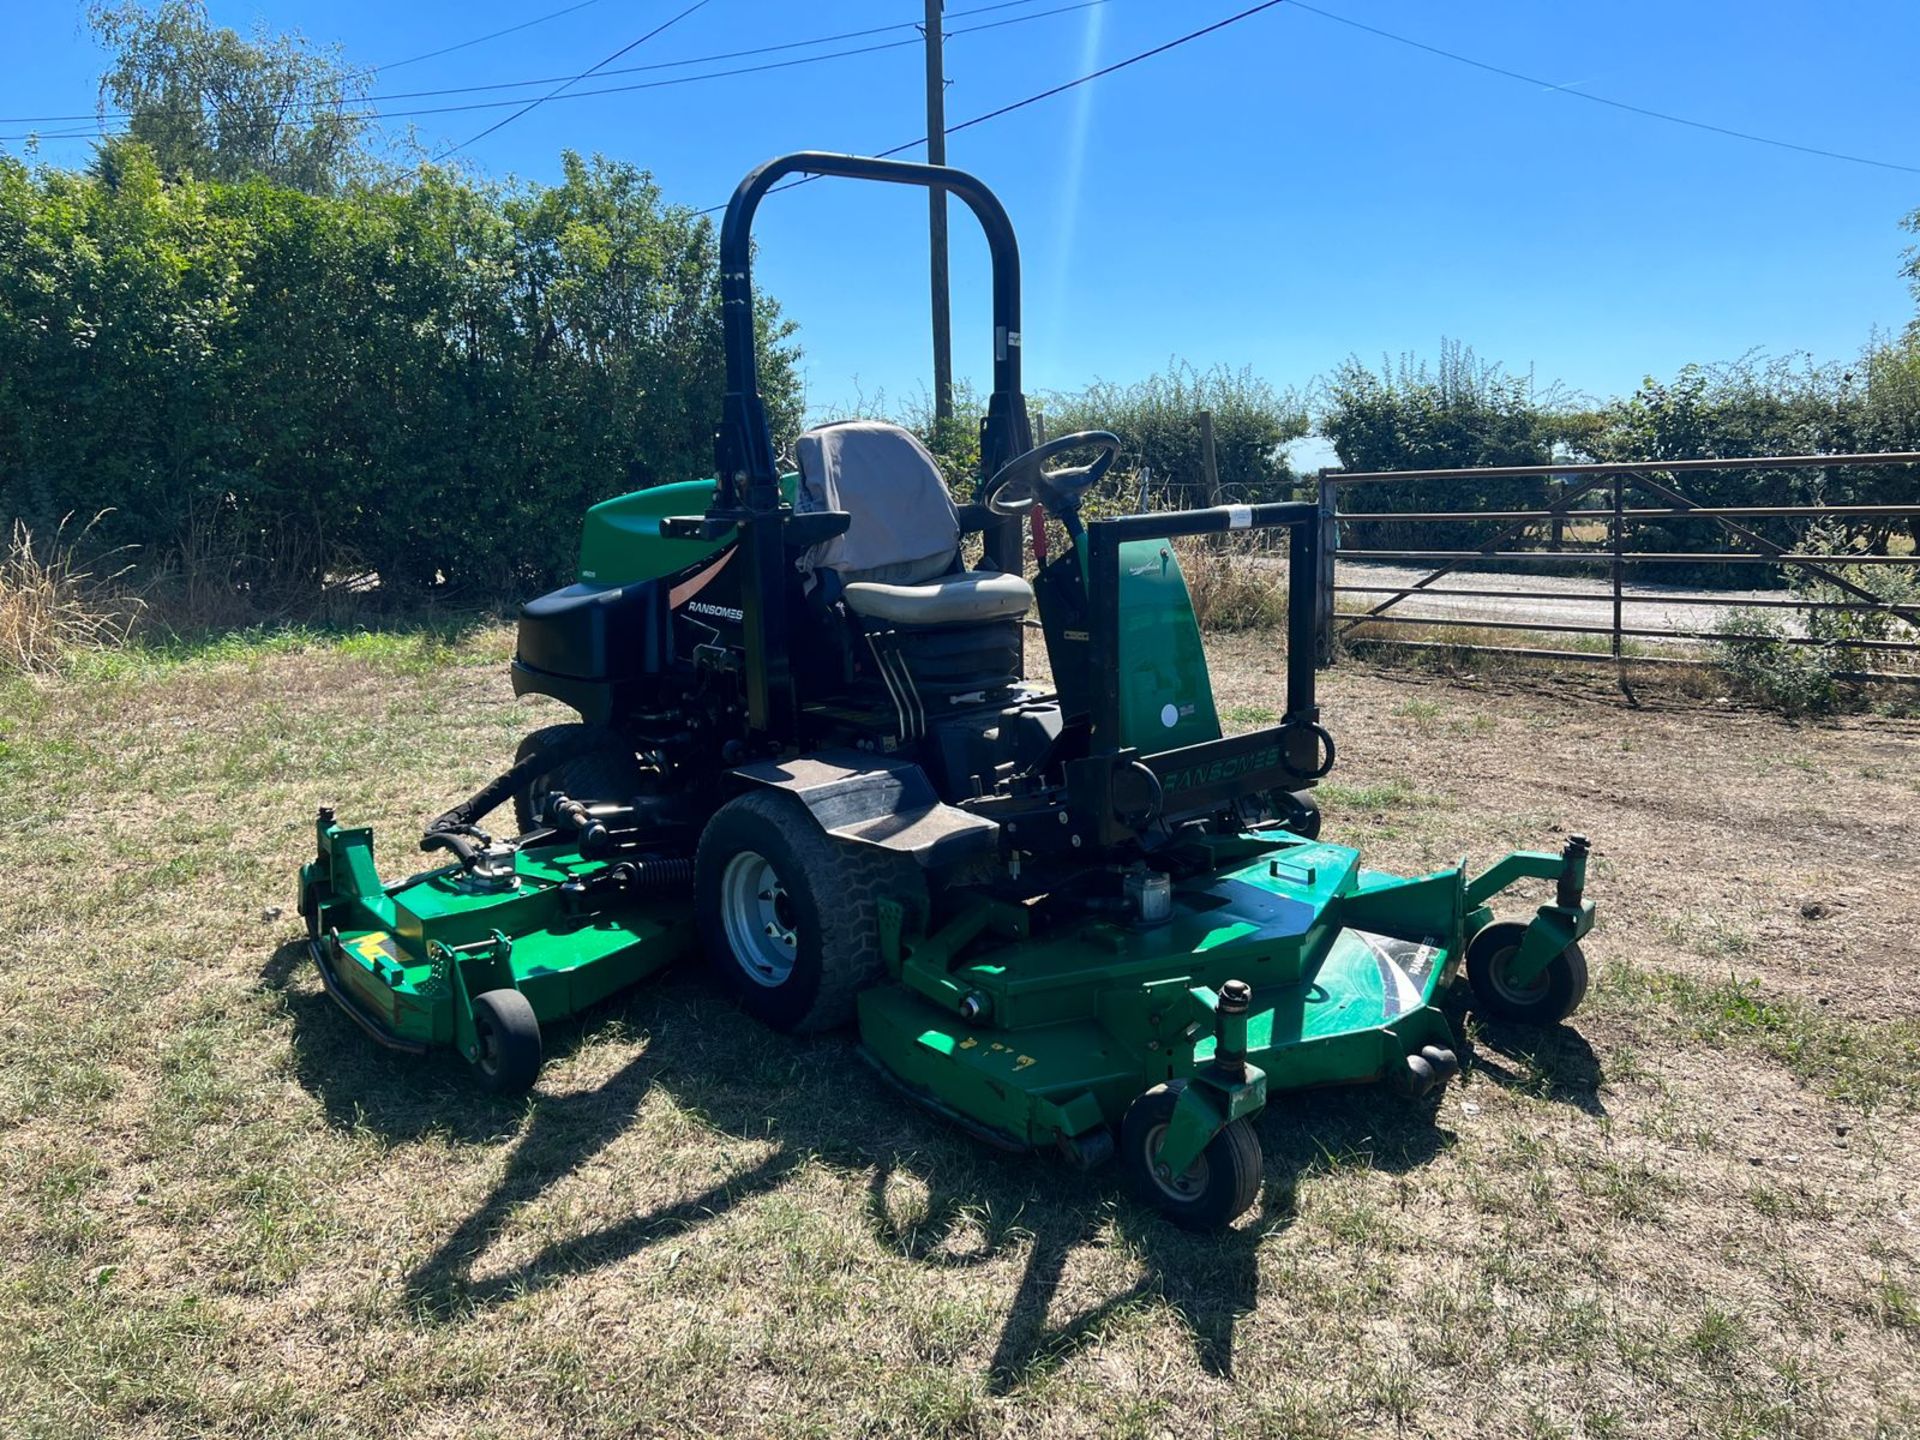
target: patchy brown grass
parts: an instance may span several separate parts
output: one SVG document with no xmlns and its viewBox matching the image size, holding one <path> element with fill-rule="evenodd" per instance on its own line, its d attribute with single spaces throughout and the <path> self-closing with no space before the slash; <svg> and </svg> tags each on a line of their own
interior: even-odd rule
<svg viewBox="0 0 1920 1440">
<path fill-rule="evenodd" d="M 1920 921 L 1920 725 L 1865 718 L 1802 726 L 1658 693 L 1630 711 L 1605 677 L 1439 679 L 1346 664 L 1326 676 L 1323 703 L 1343 746 L 1327 826 L 1383 868 L 1410 871 L 1586 830 L 1596 839 L 1595 995 L 1570 1027 L 1549 1036 L 1476 1029 L 1474 1066 L 1431 1112 L 1364 1091 L 1282 1099 L 1261 1121 L 1269 1172 L 1257 1212 L 1221 1241 L 1179 1236 L 1122 1200 L 1111 1178 L 992 1154 L 892 1097 L 839 1037 L 795 1042 L 747 1025 L 693 974 L 671 976 L 560 1032 L 538 1093 L 521 1105 L 482 1099 L 453 1064 L 373 1051 L 320 994 L 298 948 L 289 892 L 319 800 L 377 826 L 396 873 L 418 822 L 496 771 L 540 714 L 509 699 L 501 631 L 464 638 L 380 636 L 233 646 L 0 683 L 0 1350 L 0 1431 L 26 1436 L 461 1435 L 1908 1435 L 1920 1425 L 1920 1134 L 1912 938 Z M 1279 705 L 1280 659 L 1267 636 L 1219 639 L 1215 683 L 1234 725 L 1261 724 Z"/>
</svg>

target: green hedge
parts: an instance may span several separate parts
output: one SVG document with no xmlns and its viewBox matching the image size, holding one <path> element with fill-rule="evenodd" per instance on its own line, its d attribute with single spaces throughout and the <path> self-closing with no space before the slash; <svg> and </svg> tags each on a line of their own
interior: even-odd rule
<svg viewBox="0 0 1920 1440">
<path fill-rule="evenodd" d="M 84 175 L 0 160 L 0 512 L 48 526 L 64 514 L 112 511 L 97 532 L 105 543 L 133 545 L 145 573 L 173 570 L 284 603 L 355 575 L 371 575 L 398 599 L 432 590 L 477 600 L 559 581 L 570 572 L 582 509 L 597 499 L 651 483 L 707 474 L 723 385 L 715 240 L 710 223 L 664 205 L 649 177 L 627 166 L 569 156 L 557 187 L 486 188 L 428 169 L 401 186 L 320 197 L 268 185 L 165 182 L 141 146 L 119 144 Z M 775 306 L 763 301 L 761 373 L 778 435 L 792 434 L 800 416 L 793 352 Z"/>
</svg>

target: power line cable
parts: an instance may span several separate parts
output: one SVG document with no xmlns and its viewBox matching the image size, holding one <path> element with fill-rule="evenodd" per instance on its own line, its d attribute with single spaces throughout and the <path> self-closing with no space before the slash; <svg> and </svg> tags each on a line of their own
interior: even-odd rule
<svg viewBox="0 0 1920 1440">
<path fill-rule="evenodd" d="M 1266 11 L 1291 0 L 1264 0 L 1264 2 L 1084 75 L 947 127 L 942 132 L 949 136 L 1035 104 L 1165 53 Z M 874 153 L 871 158 L 887 158 L 924 145 L 927 139 L 923 137 Z M 766 193 L 771 194 L 808 184 L 822 177 L 809 174 L 778 185 Z M 693 212 L 697 215 L 708 215 L 725 209 L 730 201 Z"/>
<path fill-rule="evenodd" d="M 1556 92 L 1554 93 L 1648 118 L 1739 140 L 1838 161 L 1911 174 L 1920 174 L 1920 166 L 1907 165 L 1778 139 L 1648 108 L 1585 91 L 1572 89 L 1405 36 L 1296 0 L 1292 0 L 1294 8 L 1333 22 L 1479 70 Z"/>
<path fill-rule="evenodd" d="M 363 74 L 389 71 L 443 56 L 530 28 L 598 4 L 602 0 L 579 0 L 577 3 L 490 33 L 400 60 L 370 67 L 358 73 Z"/>
<path fill-rule="evenodd" d="M 787 60 L 650 82 L 560 93 L 544 98 L 571 100 L 654 89 L 806 65 L 909 46 L 918 46 L 922 41 L 917 37 Z M 516 99 L 499 100 L 398 110 L 349 112 L 353 118 L 394 119 L 512 107 L 523 103 Z M 1111 0 L 1080 0 L 1046 10 L 947 31 L 950 37 L 964 36 L 1103 5 Z M 14 135 L 0 135 L 0 140 L 59 140 L 109 137 L 129 133 L 125 130 L 106 132 L 90 127 L 76 130 L 27 132 Z M 570 77 L 551 78 L 416 93 L 426 97 L 534 84 L 552 84 Z M 600 71 L 602 75 L 633 73 L 694 64 L 727 56 L 713 56 Z M 824 43 L 833 36 L 728 53 L 744 57 Z M 277 117 L 232 124 L 235 129 L 258 129 L 283 123 L 285 110 L 301 107 L 302 102 L 288 102 Z M 961 17 L 1010 7 L 1004 3 L 954 13 Z M 332 102 L 304 102 L 304 109 L 337 109 Z M 919 29 L 917 23 L 849 34 L 873 33 L 898 28 Z M 369 104 L 382 97 L 369 97 L 356 103 Z M 384 99 L 409 98 L 397 93 Z M 1036 0 L 1013 0 L 1023 5 Z"/>
<path fill-rule="evenodd" d="M 632 66 L 604 68 L 595 73 L 605 76 L 635 74 L 747 58 L 900 31 L 919 31 L 921 22 L 907 21 L 775 44 Z M 500 82 L 485 82 L 423 90 L 368 94 L 343 103 L 354 105 L 374 105 L 396 100 L 426 98 L 555 84 L 574 77 L 550 76 Z M 95 112 L 0 118 L 0 124 L 48 124 L 78 121 L 123 122 L 133 118 L 132 112 Z M 1079 0 L 1075 3 L 1023 16 L 944 32 L 949 36 L 973 33 L 1103 4 L 1110 0 Z M 351 73 L 356 77 L 445 53 L 540 22 L 536 20 L 389 66 L 371 66 Z M 946 18 L 953 20 L 1039 3 L 1035 0 L 1000 0 L 996 3 L 950 12 Z M 337 102 L 288 100 L 272 108 L 281 113 L 299 109 L 334 109 Z M 197 106 L 154 107 L 145 113 L 191 113 L 205 108 Z M 585 6 L 577 5 L 539 19 L 551 19 Z M 63 138 L 44 132 L 42 138 Z M 859 49 L 841 54 L 868 53 Z"/>
<path fill-rule="evenodd" d="M 537 98 L 518 110 L 482 130 L 468 139 L 442 150 L 433 157 L 433 163 L 440 163 L 459 151 L 500 130 L 562 93 L 579 80 L 586 78 L 705 7 L 712 0 L 695 0 L 691 4 L 657 26 L 620 48 L 578 75 L 570 78 L 549 94 Z"/>
</svg>

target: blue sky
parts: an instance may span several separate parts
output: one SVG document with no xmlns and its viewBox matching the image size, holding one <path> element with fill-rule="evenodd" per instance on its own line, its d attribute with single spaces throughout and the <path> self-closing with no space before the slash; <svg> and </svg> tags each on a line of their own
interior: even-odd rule
<svg viewBox="0 0 1920 1440">
<path fill-rule="evenodd" d="M 1695 361 L 1729 360 L 1751 350 L 1851 355 L 1874 327 L 1898 328 L 1916 308 L 1898 273 L 1902 215 L 1920 206 L 1920 175 L 1852 165 L 1663 124 L 1450 62 L 1284 4 L 1212 36 L 953 138 L 949 157 L 998 188 L 1020 229 L 1027 277 L 1027 376 L 1031 390 L 1141 377 L 1176 358 L 1254 368 L 1278 384 L 1303 386 L 1347 354 L 1434 353 L 1443 335 L 1469 343 L 1483 357 L 1600 395 Z M 1531 0 L 1314 0 L 1321 8 L 1570 88 L 1786 140 L 1920 167 L 1920 4 L 1895 0 L 1814 6 L 1758 0 L 1621 0 L 1590 6 Z M 674 202 L 719 203 L 751 164 L 789 148 L 875 151 L 922 135 L 922 55 L 910 46 L 761 74 L 545 105 L 464 152 L 487 173 L 550 179 L 565 146 L 651 168 Z M 915 192 L 826 181 L 770 200 L 761 212 L 759 277 L 800 323 L 811 406 L 917 394 L 929 377 L 924 203 Z M 1252 0 L 1109 0 L 1103 4 L 949 40 L 949 121 L 984 112 L 1243 9 Z M 336 40 L 355 63 L 391 62 L 559 8 L 567 1 L 212 0 L 216 20 Z M 687 0 L 596 0 L 572 15 L 380 77 L 377 90 L 413 90 L 576 73 L 682 8 Z M 0 112 L 18 117 L 90 110 L 101 61 L 74 3 L 14 0 L 0 9 Z M 674 60 L 918 19 L 918 0 L 716 0 L 617 64 Z M 981 378 L 989 368 L 984 245 L 954 206 L 955 368 Z M 504 112 L 424 117 L 425 140 L 464 140 Z M 1066 0 L 1032 2 L 949 23 L 949 30 L 1056 7 Z M 79 164 L 87 147 L 59 141 L 42 157 Z M 906 30 L 826 49 L 913 37 Z"/>
</svg>

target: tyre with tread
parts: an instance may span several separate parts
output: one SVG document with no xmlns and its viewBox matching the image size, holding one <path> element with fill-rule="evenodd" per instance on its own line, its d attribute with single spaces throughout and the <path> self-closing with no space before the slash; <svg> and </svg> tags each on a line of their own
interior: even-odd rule
<svg viewBox="0 0 1920 1440">
<path fill-rule="evenodd" d="M 1553 1025 L 1570 1017 L 1583 1001 L 1589 984 L 1588 966 L 1580 947 L 1573 943 L 1551 960 L 1544 971 L 1524 986 L 1508 979 L 1507 971 L 1518 956 L 1528 926 L 1521 922 L 1498 922 L 1479 930 L 1467 947 L 1466 972 L 1477 1010 L 1493 1019 L 1531 1025 Z"/>
<path fill-rule="evenodd" d="M 524 834 L 537 826 L 539 808 L 547 795 L 556 791 L 587 803 L 631 800 L 641 787 L 640 767 L 630 747 L 615 731 L 603 726 L 573 723 L 546 727 L 526 735 L 516 751 L 516 764 L 541 751 L 566 745 L 570 747 L 592 735 L 597 743 L 537 776 L 513 796 L 514 814 L 519 833 Z"/>
<path fill-rule="evenodd" d="M 1259 1140 L 1249 1121 L 1237 1118 L 1216 1134 L 1193 1165 L 1180 1177 L 1165 1173 L 1156 1161 L 1167 1129 L 1187 1081 L 1179 1079 L 1150 1089 L 1130 1105 L 1122 1120 L 1120 1146 L 1122 1165 L 1131 1192 L 1143 1203 L 1160 1210 L 1175 1226 L 1201 1232 L 1223 1230 L 1257 1201 L 1262 1176 L 1263 1160 Z"/>
<path fill-rule="evenodd" d="M 797 799 L 773 790 L 755 790 L 736 797 L 718 810 L 704 829 L 696 855 L 695 906 L 700 940 L 717 979 L 742 1008 L 769 1027 L 786 1032 L 818 1032 L 851 1022 L 858 993 L 884 977 L 878 916 L 883 898 L 903 904 L 913 916 L 927 913 L 926 880 L 911 857 L 830 837 Z"/>
<path fill-rule="evenodd" d="M 479 994 L 473 1001 L 473 1019 L 476 1035 L 476 1052 L 472 1064 L 483 1086 L 495 1095 L 510 1096 L 526 1093 L 536 1081 L 542 1062 L 542 1043 L 538 1022 L 530 1002 L 517 989 L 501 988 Z"/>
</svg>

